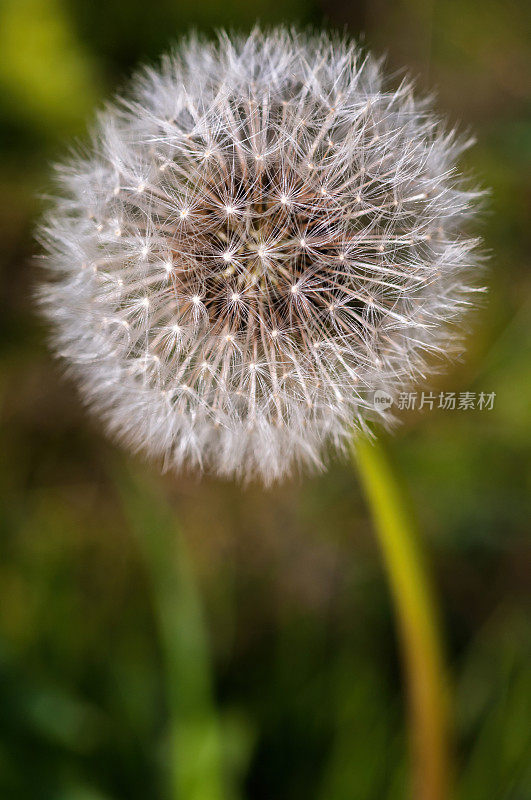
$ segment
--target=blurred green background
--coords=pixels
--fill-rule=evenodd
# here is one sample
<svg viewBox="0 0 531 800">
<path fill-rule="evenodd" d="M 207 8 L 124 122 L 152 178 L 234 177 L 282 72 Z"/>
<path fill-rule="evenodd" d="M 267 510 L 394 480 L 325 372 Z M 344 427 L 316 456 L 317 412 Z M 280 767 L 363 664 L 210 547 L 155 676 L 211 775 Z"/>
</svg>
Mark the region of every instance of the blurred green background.
<svg viewBox="0 0 531 800">
<path fill-rule="evenodd" d="M 336 460 L 325 475 L 297 480 L 268 492 L 210 479 L 166 476 L 115 449 L 83 410 L 77 393 L 47 352 L 45 328 L 36 316 L 31 297 L 38 272 L 32 230 L 50 186 L 48 162 L 61 157 L 71 136 L 83 136 L 97 106 L 123 84 L 136 62 L 154 59 L 191 26 L 207 31 L 218 25 L 247 29 L 257 20 L 342 27 L 388 58 L 390 69 L 409 68 L 421 89 L 435 88 L 438 108 L 476 133 L 478 143 L 466 160 L 491 192 L 483 230 L 490 256 L 488 301 L 472 318 L 467 357 L 436 382 L 436 390 L 497 392 L 493 411 L 430 411 L 404 415 L 403 425 L 387 443 L 418 515 L 439 596 L 453 687 L 457 797 L 461 800 L 529 800 L 531 796 L 531 631 L 530 620 L 531 373 L 530 212 L 531 122 L 529 93 L 531 10 L 526 0 L 364 0 L 224 0 L 90 0 L 0 0 L 0 145 L 1 149 L 0 282 L 0 798 L 9 800 L 158 800 L 167 797 L 168 723 L 171 705 L 178 707 L 186 751 L 181 776 L 197 786 L 184 800 L 308 800 L 393 800 L 407 797 L 407 737 L 400 665 L 390 598 L 363 497 L 349 465 Z M 175 655 L 176 674 L 166 674 L 154 595 L 144 566 L 141 530 L 150 530 L 174 616 L 165 622 L 182 632 Z M 187 688 L 172 698 L 171 684 Z"/>
</svg>

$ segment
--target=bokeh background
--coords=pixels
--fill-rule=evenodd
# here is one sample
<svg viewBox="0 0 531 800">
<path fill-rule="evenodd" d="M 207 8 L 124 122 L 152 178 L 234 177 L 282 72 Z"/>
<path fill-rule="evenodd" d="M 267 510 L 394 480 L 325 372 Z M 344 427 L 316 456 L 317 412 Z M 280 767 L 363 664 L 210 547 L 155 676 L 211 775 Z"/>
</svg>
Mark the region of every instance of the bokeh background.
<svg viewBox="0 0 531 800">
<path fill-rule="evenodd" d="M 488 300 L 472 319 L 467 357 L 436 382 L 436 390 L 497 392 L 493 411 L 428 411 L 404 415 L 402 428 L 387 443 L 417 514 L 439 599 L 454 697 L 455 768 L 458 800 L 529 800 L 531 796 L 531 559 L 529 534 L 531 482 L 530 177 L 531 170 L 530 59 L 531 10 L 526 0 L 223 0 L 0 0 L 0 406 L 0 797 L 10 800 L 162 800 L 166 793 L 167 727 L 172 711 L 153 594 L 137 530 L 144 528 L 165 551 L 159 562 L 175 595 L 175 624 L 182 633 L 177 676 L 189 701 L 181 706 L 183 728 L 215 726 L 221 736 L 223 781 L 227 800 L 393 800 L 407 797 L 407 735 L 399 656 L 389 595 L 366 507 L 350 465 L 334 459 L 327 474 L 295 480 L 271 491 L 191 476 L 159 476 L 156 469 L 117 451 L 83 410 L 75 390 L 46 351 L 46 330 L 36 315 L 31 295 L 38 273 L 33 228 L 50 186 L 48 163 L 62 156 L 69 138 L 84 136 L 96 107 L 122 85 L 137 61 L 153 60 L 190 26 L 210 32 L 217 25 L 248 29 L 256 20 L 346 28 L 387 59 L 390 70 L 410 69 L 422 89 L 435 89 L 439 108 L 476 134 L 478 142 L 465 161 L 491 191 L 483 229 L 489 254 Z M 193 800 L 214 800 L 203 781 L 209 756 L 192 750 L 186 766 L 200 787 Z"/>
</svg>

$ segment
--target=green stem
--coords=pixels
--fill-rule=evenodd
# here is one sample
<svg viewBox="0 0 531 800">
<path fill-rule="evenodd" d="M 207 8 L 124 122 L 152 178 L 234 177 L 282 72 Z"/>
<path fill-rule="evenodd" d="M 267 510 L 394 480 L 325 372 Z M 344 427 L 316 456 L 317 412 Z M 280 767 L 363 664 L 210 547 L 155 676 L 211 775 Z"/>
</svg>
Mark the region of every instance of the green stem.
<svg viewBox="0 0 531 800">
<path fill-rule="evenodd" d="M 417 800 L 447 800 L 450 788 L 447 717 L 447 689 L 434 602 L 416 533 L 396 478 L 380 444 L 364 438 L 356 438 L 351 445 L 352 456 L 357 466 L 373 518 L 394 602 L 399 628 L 408 687 L 413 764 L 413 797 Z"/>
<path fill-rule="evenodd" d="M 174 514 L 162 495 L 132 475 L 130 480 L 121 479 L 122 497 L 150 579 L 155 616 L 164 661 L 169 711 L 168 752 L 168 800 L 225 800 L 226 795 L 222 764 L 222 749 L 220 725 L 213 698 L 211 667 L 206 630 L 199 593 L 185 543 Z"/>
</svg>

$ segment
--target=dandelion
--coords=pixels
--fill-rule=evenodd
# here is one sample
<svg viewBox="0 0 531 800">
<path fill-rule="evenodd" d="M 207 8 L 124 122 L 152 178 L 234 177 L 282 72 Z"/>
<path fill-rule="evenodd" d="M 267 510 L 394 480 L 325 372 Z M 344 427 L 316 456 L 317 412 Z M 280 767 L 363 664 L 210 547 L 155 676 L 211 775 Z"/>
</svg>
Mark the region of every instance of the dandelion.
<svg viewBox="0 0 531 800">
<path fill-rule="evenodd" d="M 415 97 L 408 79 L 393 89 L 381 73 L 380 63 L 347 39 L 279 30 L 232 39 L 222 33 L 215 44 L 191 36 L 156 68 L 146 68 L 135 77 L 130 93 L 99 115 L 89 155 L 77 155 L 57 170 L 61 192 L 41 229 L 49 275 L 40 297 L 53 327 L 55 348 L 79 381 L 83 398 L 103 418 L 110 433 L 134 449 L 162 459 L 166 469 L 186 465 L 271 483 L 299 464 L 320 466 L 329 445 L 343 447 L 354 427 L 363 431 L 370 419 L 391 423 L 391 410 L 373 407 L 373 390 L 380 389 L 394 397 L 437 365 L 439 358 L 460 351 L 459 324 L 473 297 L 477 242 L 463 233 L 463 225 L 474 212 L 478 195 L 456 173 L 456 159 L 469 143 L 445 127 L 426 100 Z"/>
</svg>

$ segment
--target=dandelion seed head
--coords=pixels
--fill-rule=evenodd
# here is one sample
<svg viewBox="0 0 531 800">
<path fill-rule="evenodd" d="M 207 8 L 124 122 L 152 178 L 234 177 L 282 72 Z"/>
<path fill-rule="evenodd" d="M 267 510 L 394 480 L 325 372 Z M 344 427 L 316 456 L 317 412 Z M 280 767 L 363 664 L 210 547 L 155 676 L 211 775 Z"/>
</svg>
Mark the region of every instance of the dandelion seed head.
<svg viewBox="0 0 531 800">
<path fill-rule="evenodd" d="M 329 445 L 341 447 L 354 427 L 364 428 L 368 420 L 391 421 L 391 411 L 373 406 L 375 388 L 395 396 L 433 368 L 433 361 L 460 349 L 459 324 L 471 300 L 478 260 L 476 242 L 465 233 L 464 224 L 475 212 L 478 194 L 456 172 L 456 160 L 468 143 L 444 126 L 424 99 L 415 97 L 407 79 L 394 89 L 381 72 L 380 63 L 347 39 L 277 29 L 265 34 L 257 29 L 248 37 L 220 35 L 216 44 L 190 36 L 156 68 L 143 69 L 133 81 L 130 94 L 103 111 L 94 130 L 91 154 L 75 157 L 57 171 L 61 191 L 40 231 L 46 248 L 47 278 L 41 293 L 43 307 L 54 328 L 54 346 L 74 372 L 86 401 L 103 417 L 112 435 L 175 468 L 189 465 L 222 475 L 273 482 L 299 465 L 321 466 Z"/>
</svg>

